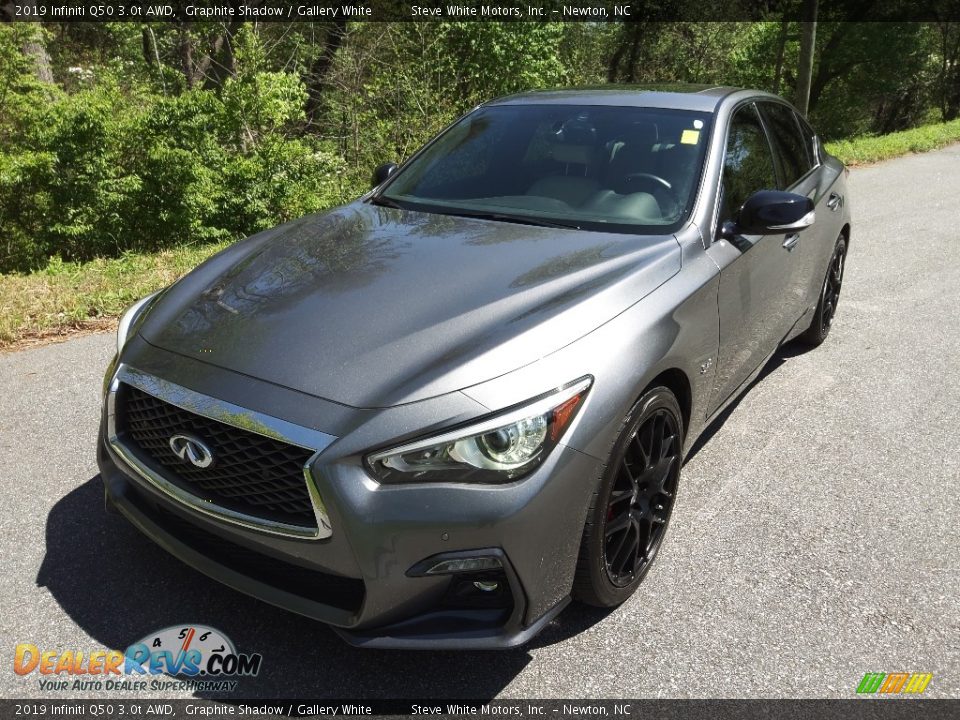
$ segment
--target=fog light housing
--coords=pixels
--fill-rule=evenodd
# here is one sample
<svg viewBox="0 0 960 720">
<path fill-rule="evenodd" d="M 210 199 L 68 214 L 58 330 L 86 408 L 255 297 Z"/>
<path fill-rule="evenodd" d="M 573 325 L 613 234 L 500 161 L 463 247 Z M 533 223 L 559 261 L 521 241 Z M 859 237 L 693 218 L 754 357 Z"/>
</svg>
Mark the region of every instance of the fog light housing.
<svg viewBox="0 0 960 720">
<path fill-rule="evenodd" d="M 478 572 L 502 569 L 502 564 L 499 558 L 491 556 L 480 556 L 478 557 L 450 558 L 437 561 L 426 569 L 422 574 L 429 575 L 441 575 L 471 572 Z"/>
<path fill-rule="evenodd" d="M 500 548 L 485 548 L 455 551 L 432 556 L 413 565 L 406 573 L 408 577 L 429 577 L 433 578 L 448 577 L 446 586 L 438 600 L 438 609 L 461 611 L 488 611 L 496 615 L 489 620 L 497 625 L 505 622 L 512 611 L 517 610 L 515 602 L 523 596 L 508 560 Z"/>
<path fill-rule="evenodd" d="M 458 609 L 495 609 L 506 610 L 513 607 L 513 598 L 508 586 L 506 575 L 502 570 L 467 574 L 456 574 L 451 576 L 449 584 L 441 602 L 443 608 Z"/>
</svg>

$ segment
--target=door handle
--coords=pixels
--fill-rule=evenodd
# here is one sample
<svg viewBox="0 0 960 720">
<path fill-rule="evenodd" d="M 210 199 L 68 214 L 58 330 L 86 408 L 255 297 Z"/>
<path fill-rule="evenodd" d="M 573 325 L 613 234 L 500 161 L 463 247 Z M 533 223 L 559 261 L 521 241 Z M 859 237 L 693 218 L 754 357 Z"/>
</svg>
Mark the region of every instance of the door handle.
<svg viewBox="0 0 960 720">
<path fill-rule="evenodd" d="M 842 196 L 836 193 L 831 193 L 826 204 L 828 208 L 832 211 L 837 211 L 841 207 L 842 203 Z"/>
<path fill-rule="evenodd" d="M 782 246 L 790 252 L 799 242 L 800 238 L 800 233 L 794 233 L 785 237 Z"/>
</svg>

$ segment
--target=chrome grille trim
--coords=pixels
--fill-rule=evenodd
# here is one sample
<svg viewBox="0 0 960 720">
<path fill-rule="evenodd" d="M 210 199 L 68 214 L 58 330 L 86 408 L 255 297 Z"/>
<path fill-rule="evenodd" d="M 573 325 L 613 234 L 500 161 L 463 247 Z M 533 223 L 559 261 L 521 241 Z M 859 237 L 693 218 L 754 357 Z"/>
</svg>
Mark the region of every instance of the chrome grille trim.
<svg viewBox="0 0 960 720">
<path fill-rule="evenodd" d="M 267 533 L 302 539 L 325 539 L 333 534 L 328 514 L 310 469 L 316 457 L 338 438 L 333 436 L 214 398 L 140 371 L 125 364 L 120 364 L 111 380 L 106 397 L 107 442 L 116 454 L 143 479 L 176 501 L 198 512 L 226 522 Z M 116 416 L 117 393 L 121 383 L 135 387 L 163 401 L 187 411 L 245 431 L 260 435 L 308 450 L 314 451 L 303 467 L 304 481 L 313 507 L 317 528 L 307 528 L 251 515 L 210 503 L 164 478 L 161 474 L 138 459 L 135 453 L 125 446 L 118 435 Z"/>
</svg>

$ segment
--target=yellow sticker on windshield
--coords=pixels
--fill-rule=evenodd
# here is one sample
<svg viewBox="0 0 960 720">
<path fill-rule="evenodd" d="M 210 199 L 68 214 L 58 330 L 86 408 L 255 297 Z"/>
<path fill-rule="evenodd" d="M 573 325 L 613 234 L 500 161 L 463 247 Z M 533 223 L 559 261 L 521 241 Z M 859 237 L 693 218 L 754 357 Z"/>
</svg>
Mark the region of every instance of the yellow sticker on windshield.
<svg viewBox="0 0 960 720">
<path fill-rule="evenodd" d="M 694 145 L 698 143 L 700 132 L 699 130 L 685 129 L 687 130 L 683 130 L 680 140 L 681 144 L 692 144 Z"/>
</svg>

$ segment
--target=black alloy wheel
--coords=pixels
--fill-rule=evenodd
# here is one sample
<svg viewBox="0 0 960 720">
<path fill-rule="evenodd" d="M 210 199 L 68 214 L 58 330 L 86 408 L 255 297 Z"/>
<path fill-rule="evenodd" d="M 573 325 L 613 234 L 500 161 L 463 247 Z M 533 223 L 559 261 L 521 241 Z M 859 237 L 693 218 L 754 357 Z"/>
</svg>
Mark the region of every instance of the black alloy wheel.
<svg viewBox="0 0 960 720">
<path fill-rule="evenodd" d="M 838 240 L 828 266 L 817 307 L 810 327 L 800 336 L 800 340 L 810 346 L 820 345 L 826 338 L 829 333 L 836 311 L 839 300 L 845 264 L 846 246 L 845 238 L 841 236 Z"/>
<path fill-rule="evenodd" d="M 637 577 L 643 575 L 659 547 L 672 506 L 679 476 L 680 452 L 678 445 L 679 432 L 674 417 L 665 409 L 658 409 L 641 425 L 631 439 L 619 464 L 608 503 L 604 529 L 606 570 L 612 583 L 618 587 L 626 587 Z"/>
<path fill-rule="evenodd" d="M 589 604 L 609 607 L 621 603 L 631 595 L 649 570 L 663 541 L 676 497 L 682 460 L 683 424 L 679 406 L 674 395 L 665 387 L 657 387 L 647 392 L 633 407 L 624 422 L 597 492 L 594 496 L 584 534 L 574 587 L 574 596 Z"/>
<path fill-rule="evenodd" d="M 842 283 L 845 255 L 845 248 L 842 241 L 836 249 L 830 263 L 827 274 L 823 294 L 823 304 L 821 321 L 824 326 L 828 331 L 835 314 Z"/>
</svg>

